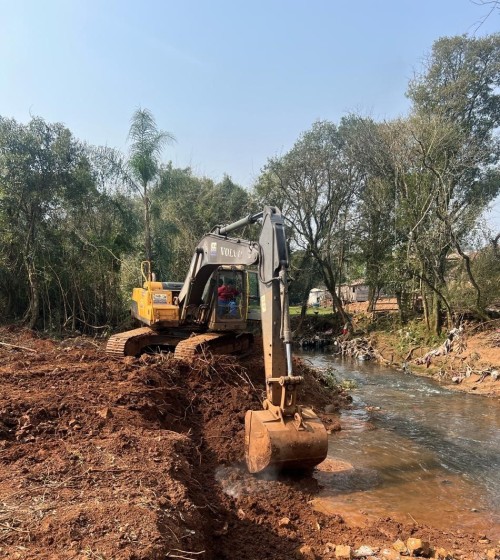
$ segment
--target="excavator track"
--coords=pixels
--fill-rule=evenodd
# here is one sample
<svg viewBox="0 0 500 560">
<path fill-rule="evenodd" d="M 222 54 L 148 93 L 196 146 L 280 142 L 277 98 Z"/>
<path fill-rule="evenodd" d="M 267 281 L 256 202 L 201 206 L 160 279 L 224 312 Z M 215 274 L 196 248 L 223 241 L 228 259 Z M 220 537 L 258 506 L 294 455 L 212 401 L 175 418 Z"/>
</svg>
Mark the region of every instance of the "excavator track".
<svg viewBox="0 0 500 560">
<path fill-rule="evenodd" d="M 214 354 L 232 354 L 248 350 L 253 342 L 253 335 L 250 333 L 242 333 L 238 334 L 220 332 L 222 333 L 208 333 L 191 336 L 190 338 L 180 341 L 176 346 L 174 355 L 176 359 L 180 359 L 189 361 L 193 359 L 195 355 L 207 352 Z"/>
<path fill-rule="evenodd" d="M 231 354 L 248 350 L 253 342 L 253 335 L 249 333 L 209 333 L 194 335 L 187 339 L 161 334 L 148 327 L 143 327 L 117 334 L 109 338 L 105 351 L 107 355 L 118 357 L 131 356 L 138 356 L 146 347 L 163 346 L 175 347 L 174 357 L 178 359 L 192 360 L 195 355 L 207 351 L 213 354 Z"/>
<path fill-rule="evenodd" d="M 147 347 L 161 346 L 174 347 L 178 344 L 179 338 L 165 335 L 157 332 L 148 327 L 143 327 L 114 335 L 109 338 L 105 351 L 109 355 L 118 357 L 129 356 L 138 356 Z"/>
</svg>

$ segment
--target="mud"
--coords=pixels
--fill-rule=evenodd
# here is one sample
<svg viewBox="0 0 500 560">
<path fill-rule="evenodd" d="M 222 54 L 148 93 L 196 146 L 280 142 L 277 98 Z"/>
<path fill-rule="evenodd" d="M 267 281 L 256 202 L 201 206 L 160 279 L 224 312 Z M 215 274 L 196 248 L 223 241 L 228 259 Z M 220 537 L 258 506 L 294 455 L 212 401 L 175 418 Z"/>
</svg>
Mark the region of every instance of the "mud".
<svg viewBox="0 0 500 560">
<path fill-rule="evenodd" d="M 360 527 L 348 525 L 337 512 L 319 513 L 312 507 L 320 483 L 310 474 L 248 476 L 243 465 L 244 413 L 249 408 L 259 408 L 263 392 L 263 366 L 259 354 L 236 362 L 235 358 L 202 356 L 191 363 L 174 361 L 169 355 L 119 359 L 103 356 L 101 344 L 82 338 L 59 341 L 40 338 L 28 330 L 0 329 L 0 341 L 12 346 L 0 346 L 0 558 L 81 559 L 124 559 L 133 560 L 169 558 L 226 559 L 295 559 L 298 549 L 307 544 L 318 558 L 334 558 L 332 543 L 355 546 L 390 547 L 395 540 L 416 536 L 453 552 L 455 558 L 481 558 L 486 545 L 478 543 L 482 536 L 447 533 L 415 524 L 401 524 L 387 517 Z M 345 393 L 326 388 L 311 369 L 296 361 L 296 371 L 307 379 L 301 400 L 319 412 L 349 405 Z M 336 414 L 321 414 L 329 429 L 339 429 Z M 335 471 L 322 464 L 322 479 Z"/>
</svg>

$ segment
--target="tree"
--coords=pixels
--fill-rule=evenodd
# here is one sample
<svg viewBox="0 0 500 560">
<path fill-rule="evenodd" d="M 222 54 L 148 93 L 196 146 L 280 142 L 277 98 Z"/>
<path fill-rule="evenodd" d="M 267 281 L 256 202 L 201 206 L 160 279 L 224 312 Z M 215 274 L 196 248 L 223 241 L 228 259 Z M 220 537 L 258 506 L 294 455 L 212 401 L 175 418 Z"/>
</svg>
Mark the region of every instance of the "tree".
<svg viewBox="0 0 500 560">
<path fill-rule="evenodd" d="M 281 206 L 294 235 L 295 242 L 303 250 L 311 253 L 320 270 L 326 287 L 332 295 L 333 305 L 344 323 L 351 325 L 350 319 L 344 309 L 337 289 L 340 285 L 345 254 L 351 240 L 359 194 L 363 184 L 363 176 L 351 155 L 347 139 L 352 125 L 350 119 L 343 119 L 339 126 L 326 121 L 316 122 L 311 129 L 303 134 L 288 153 L 281 157 L 270 158 L 256 186 L 257 194 L 266 201 L 275 201 Z"/>
<path fill-rule="evenodd" d="M 384 126 L 367 117 L 351 114 L 347 119 L 349 126 L 345 133 L 349 149 L 349 157 L 357 166 L 359 175 L 363 178 L 363 187 L 359 191 L 359 201 L 350 251 L 347 255 L 346 280 L 352 280 L 362 274 L 369 289 L 369 309 L 373 310 L 382 288 L 393 287 L 396 292 L 402 288 L 394 280 L 393 251 L 398 242 L 395 227 L 395 189 L 390 172 L 390 159 L 383 134 Z"/>
<path fill-rule="evenodd" d="M 236 184 L 226 175 L 220 183 L 214 183 L 211 179 L 195 177 L 190 169 L 176 169 L 170 164 L 160 169 L 160 179 L 151 192 L 152 210 L 152 218 L 156 235 L 154 242 L 155 252 L 158 256 L 158 270 L 164 278 L 183 280 L 195 248 L 202 236 L 209 232 L 217 225 L 228 224 L 256 211 L 248 192 Z M 247 232 L 242 232 L 238 235 L 245 236 Z"/>
<path fill-rule="evenodd" d="M 25 126 L 11 119 L 0 118 L 0 187 L 1 199 L 0 206 L 1 222 L 10 238 L 12 251 L 4 252 L 13 273 L 20 279 L 26 279 L 29 292 L 28 305 L 24 314 L 24 320 L 29 327 L 33 327 L 39 319 L 41 290 L 38 260 L 45 248 L 45 243 L 51 223 L 64 211 L 65 201 L 74 197 L 87 188 L 89 172 L 82 146 L 72 138 L 70 131 L 60 124 L 47 124 L 42 118 L 34 118 Z"/>
<path fill-rule="evenodd" d="M 132 117 L 129 132 L 129 139 L 131 143 L 128 162 L 128 168 L 132 181 L 132 185 L 140 195 L 143 201 L 144 207 L 145 242 L 145 257 L 147 261 L 152 261 L 152 243 L 150 213 L 151 205 L 150 192 L 150 185 L 159 178 L 160 157 L 165 144 L 176 140 L 172 134 L 158 129 L 156 122 L 151 112 L 147 109 L 137 109 Z"/>
<path fill-rule="evenodd" d="M 419 175 L 418 183 L 425 193 L 420 206 L 421 215 L 408 230 L 408 240 L 419 257 L 421 267 L 420 276 L 433 293 L 432 329 L 438 333 L 440 329 L 440 303 L 444 303 L 451 322 L 451 309 L 444 292 L 447 256 L 453 248 L 462 256 L 471 283 L 477 291 L 476 308 L 482 314 L 480 289 L 474 278 L 468 257 L 463 245 L 480 214 L 495 197 L 499 190 L 498 184 L 500 151 L 495 132 L 500 123 L 500 35 L 496 34 L 482 38 L 469 38 L 465 36 L 440 39 L 435 43 L 424 72 L 410 83 L 408 94 L 413 102 L 413 115 L 408 122 L 407 131 L 410 137 L 405 142 L 412 161 L 407 161 L 405 172 L 398 175 L 401 187 L 405 182 L 406 193 L 409 183 L 400 179 Z M 422 249 L 426 243 L 430 248 L 429 241 L 434 247 L 432 251 Z"/>
<path fill-rule="evenodd" d="M 120 260 L 123 253 L 131 250 L 131 242 L 137 234 L 133 229 L 138 220 L 130 215 L 130 205 L 118 194 L 108 192 L 100 181 L 102 171 L 93 159 L 91 149 L 74 138 L 68 129 L 60 124 L 46 123 L 43 119 L 33 118 L 26 126 L 11 119 L 0 118 L 0 299 L 4 308 L 3 317 L 22 320 L 27 326 L 55 330 L 71 328 L 89 330 L 120 320 L 123 314 L 123 302 L 120 291 Z"/>
<path fill-rule="evenodd" d="M 449 122 L 456 124 L 477 142 L 490 141 L 492 132 L 500 123 L 500 34 L 494 34 L 480 38 L 472 38 L 465 35 L 441 38 L 434 43 L 431 54 L 424 67 L 424 71 L 410 82 L 407 94 L 413 103 L 413 111 L 417 113 L 437 115 Z"/>
</svg>

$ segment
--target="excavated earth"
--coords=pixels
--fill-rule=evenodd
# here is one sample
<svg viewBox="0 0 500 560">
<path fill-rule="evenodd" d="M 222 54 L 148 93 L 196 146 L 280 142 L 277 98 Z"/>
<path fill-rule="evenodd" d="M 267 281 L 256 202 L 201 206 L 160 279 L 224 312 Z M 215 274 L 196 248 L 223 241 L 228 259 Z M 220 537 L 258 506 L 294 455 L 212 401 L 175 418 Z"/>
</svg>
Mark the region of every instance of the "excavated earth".
<svg viewBox="0 0 500 560">
<path fill-rule="evenodd" d="M 251 476 L 245 472 L 243 457 L 244 411 L 260 408 L 264 375 L 260 354 L 242 359 L 202 356 L 191 363 L 176 361 L 168 355 L 118 359 L 103 355 L 102 345 L 84 337 L 59 341 L 41 338 L 30 331 L 2 328 L 0 336 L 0 558 L 43 559 L 119 559 L 138 560 L 171 558 L 204 559 L 256 559 L 335 558 L 335 544 L 390 549 L 396 540 L 418 537 L 450 552 L 449 558 L 484 558 L 484 545 L 477 544 L 480 536 L 438 532 L 435 528 L 383 518 L 362 528 L 345 523 L 340 513 L 327 515 L 314 510 L 312 501 L 320 489 L 314 474 Z M 297 361 L 295 370 L 307 379 L 301 400 L 319 412 L 347 406 L 349 400 L 341 391 L 328 389 L 312 370 Z M 330 430 L 339 429 L 336 414 L 320 414 Z M 327 463 L 319 468 L 327 472 L 331 466 Z"/>
</svg>

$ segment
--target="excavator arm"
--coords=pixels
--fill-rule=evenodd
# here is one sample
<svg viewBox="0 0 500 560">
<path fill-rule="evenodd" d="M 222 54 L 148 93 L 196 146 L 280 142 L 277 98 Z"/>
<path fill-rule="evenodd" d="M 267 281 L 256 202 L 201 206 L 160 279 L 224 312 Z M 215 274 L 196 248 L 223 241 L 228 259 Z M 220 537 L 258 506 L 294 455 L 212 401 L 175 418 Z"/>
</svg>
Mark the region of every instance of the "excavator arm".
<svg viewBox="0 0 500 560">
<path fill-rule="evenodd" d="M 288 274 L 289 262 L 283 216 L 277 208 L 266 206 L 262 212 L 250 216 L 224 227 L 218 226 L 199 243 L 192 260 L 188 275 L 179 296 L 179 302 L 182 307 L 181 322 L 187 306 L 198 304 L 206 281 L 217 267 L 225 265 L 258 265 L 263 346 L 266 384 L 266 398 L 261 411 L 247 411 L 245 419 L 245 451 L 247 466 L 250 472 L 255 473 L 266 469 L 301 468 L 312 467 L 325 459 L 328 447 L 327 433 L 323 424 L 311 409 L 297 404 L 297 387 L 303 381 L 302 377 L 293 375 L 292 366 L 291 335 L 288 296 Z M 228 237 L 228 233 L 262 219 L 262 228 L 258 243 Z"/>
<path fill-rule="evenodd" d="M 279 470 L 286 468 L 310 468 L 324 460 L 328 450 L 328 439 L 325 427 L 312 409 L 297 404 L 297 388 L 303 381 L 302 377 L 293 375 L 292 348 L 288 295 L 288 274 L 289 262 L 283 217 L 277 208 L 265 207 L 262 217 L 262 228 L 259 240 L 259 272 L 261 316 L 266 385 L 266 398 L 261 411 L 247 411 L 245 418 L 245 453 L 247 466 L 250 472 L 255 473 L 271 468 Z"/>
</svg>

